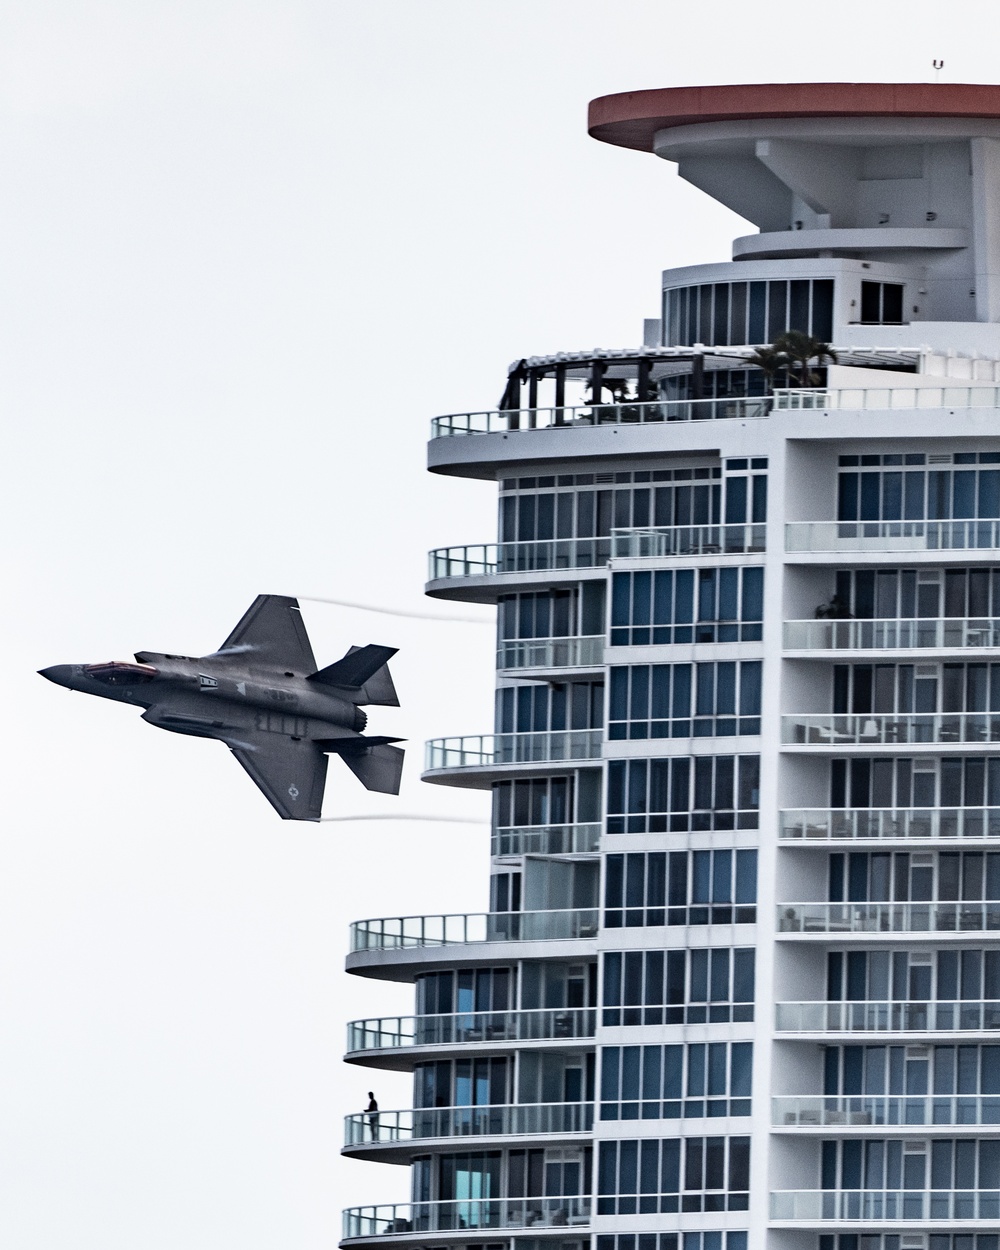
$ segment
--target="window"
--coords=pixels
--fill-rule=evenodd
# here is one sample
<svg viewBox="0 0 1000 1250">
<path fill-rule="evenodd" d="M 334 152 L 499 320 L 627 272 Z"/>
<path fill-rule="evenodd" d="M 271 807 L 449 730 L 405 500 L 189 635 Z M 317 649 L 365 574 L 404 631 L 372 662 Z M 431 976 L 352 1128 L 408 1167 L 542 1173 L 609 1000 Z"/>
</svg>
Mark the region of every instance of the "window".
<svg viewBox="0 0 1000 1250">
<path fill-rule="evenodd" d="M 596 1237 L 596 1250 L 747 1250 L 747 1233 L 743 1231 L 710 1231 L 674 1233 L 602 1234 Z M 975 1250 L 1000 1250 L 997 1245 L 987 1247 L 976 1247 Z M 942 1246 L 941 1250 L 951 1250 Z"/>
<path fill-rule="evenodd" d="M 760 733 L 761 660 L 696 663 L 619 666 L 610 668 L 610 697 L 608 734 L 609 740 L 725 736 Z"/>
<path fill-rule="evenodd" d="M 867 902 L 896 901 L 930 902 L 1000 900 L 1000 852 L 954 851 L 935 853 L 852 852 L 831 854 L 829 866 L 829 901 Z M 999 907 L 987 910 L 985 917 L 980 909 L 974 909 L 971 919 L 977 929 L 988 923 L 990 928 L 1000 927 Z M 937 927 L 961 927 L 963 913 L 946 909 L 937 914 Z"/>
<path fill-rule="evenodd" d="M 599 1145 L 597 1213 L 601 1215 L 746 1210 L 748 1206 L 750 1138 L 746 1137 L 718 1137 L 602 1141 Z"/>
<path fill-rule="evenodd" d="M 996 1190 L 1000 1187 L 1000 1140 L 946 1139 L 925 1141 L 873 1139 L 822 1143 L 821 1184 L 823 1189 L 868 1190 L 944 1190 L 940 1213 L 931 1208 L 930 1216 L 948 1214 L 949 1191 Z M 969 1209 L 968 1216 L 978 1219 L 980 1212 Z M 996 1210 L 995 1194 L 991 1206 Z"/>
<path fill-rule="evenodd" d="M 588 636 L 603 634 L 605 627 L 604 598 L 605 584 L 596 582 L 582 582 L 578 589 L 554 589 L 536 592 L 523 592 L 500 596 L 498 603 L 498 636 L 500 641 L 542 639 L 553 637 Z"/>
<path fill-rule="evenodd" d="M 612 580 L 611 646 L 706 642 L 759 641 L 762 636 L 764 571 L 762 567 L 721 568 L 615 572 Z"/>
<path fill-rule="evenodd" d="M 506 1011 L 516 1006 L 516 968 L 484 968 L 430 973 L 416 976 L 416 1010 L 418 1015 L 431 1015 L 499 1011 Z"/>
<path fill-rule="evenodd" d="M 769 281 L 721 283 L 667 289 L 663 295 L 663 338 L 666 346 L 766 344 L 788 329 L 799 330 L 827 342 L 833 333 L 833 279 L 777 279 Z"/>
<path fill-rule="evenodd" d="M 862 324 L 903 324 L 903 302 L 904 288 L 903 284 L 868 281 L 861 281 L 861 313 L 860 320 Z"/>
<path fill-rule="evenodd" d="M 1000 759 L 993 757 L 903 758 L 861 758 L 833 760 L 831 764 L 831 806 L 837 808 L 880 809 L 1000 807 Z"/>
<path fill-rule="evenodd" d="M 1000 616 L 1000 568 L 940 569 L 839 570 L 836 575 L 836 593 L 853 617 L 860 619 L 991 619 Z"/>
<path fill-rule="evenodd" d="M 759 798 L 759 755 L 728 756 L 673 757 L 645 760 L 611 760 L 608 765 L 607 833 L 676 832 L 758 828 Z"/>
<path fill-rule="evenodd" d="M 600 681 L 562 683 L 529 683 L 501 688 L 496 693 L 496 733 L 524 733 L 599 728 L 603 726 L 603 704 L 604 684 Z"/>
<path fill-rule="evenodd" d="M 729 1022 L 751 1021 L 753 1017 L 754 985 L 754 952 L 752 948 L 687 948 L 675 950 L 609 952 L 604 955 L 603 1010 L 602 1020 L 605 1026 Z"/>
<path fill-rule="evenodd" d="M 838 487 L 838 520 L 850 521 L 943 520 L 994 519 L 1000 517 L 1000 452 L 945 454 L 929 457 L 923 453 L 841 455 Z"/>
<path fill-rule="evenodd" d="M 818 1250 L 924 1250 L 925 1243 L 923 1235 L 917 1234 L 915 1239 L 911 1236 L 888 1233 L 851 1233 L 847 1234 L 820 1234 Z M 996 1234 L 976 1234 L 963 1232 L 958 1234 L 944 1233 L 930 1233 L 926 1241 L 927 1250 L 1000 1250 L 1000 1237 Z"/>
<path fill-rule="evenodd" d="M 1000 1045 L 868 1046 L 828 1046 L 824 1053 L 824 1094 L 829 1095 L 961 1095 L 1000 1095 Z"/>
<path fill-rule="evenodd" d="M 610 854 L 606 861 L 604 926 L 608 928 L 721 923 L 754 923 L 756 918 L 756 850 L 715 850 Z"/>
<path fill-rule="evenodd" d="M 930 1005 L 942 1028 L 954 1026 L 945 1021 L 944 1005 L 956 1002 L 978 1003 L 986 1000 L 993 1003 L 1000 999 L 1000 949 L 931 950 L 925 954 L 908 951 L 830 951 L 827 957 L 828 981 L 827 988 L 829 1001 L 884 1002 L 904 1002 Z M 926 1023 L 912 1027 L 928 1028 Z"/>
<path fill-rule="evenodd" d="M 601 1053 L 600 1118 L 604 1120 L 670 1119 L 749 1115 L 751 1111 L 752 1042 L 713 1042 L 688 1044 L 602 1047 Z"/>
<path fill-rule="evenodd" d="M 833 670 L 833 712 L 837 714 L 894 713 L 967 713 L 1000 711 L 1000 664 L 974 663 L 950 664 L 886 664 L 836 665 Z M 929 732 L 918 740 L 931 740 Z"/>
<path fill-rule="evenodd" d="M 511 1103 L 511 1072 L 508 1060 L 499 1057 L 439 1061 L 415 1065 L 414 1073 L 414 1107 L 422 1108 L 492 1106 Z"/>
</svg>

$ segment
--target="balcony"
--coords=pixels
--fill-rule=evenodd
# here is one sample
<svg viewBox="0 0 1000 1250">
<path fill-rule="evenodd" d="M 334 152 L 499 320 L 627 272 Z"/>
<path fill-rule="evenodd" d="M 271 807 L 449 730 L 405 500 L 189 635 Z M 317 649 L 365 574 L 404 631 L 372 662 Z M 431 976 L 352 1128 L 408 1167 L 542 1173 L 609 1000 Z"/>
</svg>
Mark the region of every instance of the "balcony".
<svg viewBox="0 0 1000 1250">
<path fill-rule="evenodd" d="M 960 1128 L 1000 1125 L 1000 1095 L 867 1095 L 806 1096 L 782 1096 L 772 1098 L 772 1125 L 785 1128 L 819 1128 L 868 1126 L 909 1128 L 915 1126 Z"/>
<path fill-rule="evenodd" d="M 895 520 L 891 521 L 829 521 L 795 522 L 786 524 L 786 550 L 790 553 L 834 553 L 871 552 L 892 554 L 955 550 L 994 550 L 1000 547 L 1000 520 Z"/>
<path fill-rule="evenodd" d="M 595 636 L 561 637 L 540 639 L 504 640 L 498 645 L 496 665 L 498 670 L 533 668 L 550 669 L 573 668 L 600 668 L 604 661 L 604 635 Z"/>
<path fill-rule="evenodd" d="M 359 921 L 351 925 L 351 951 L 394 950 L 496 942 L 575 940 L 594 937 L 597 932 L 599 912 L 596 908 L 574 908 L 563 910 L 524 912 L 456 914 L 382 918 Z"/>
<path fill-rule="evenodd" d="M 518 733 L 507 733 L 436 739 L 428 741 L 425 748 L 425 772 L 441 770 L 487 768 L 503 765 L 560 762 L 601 759 L 603 736 L 603 729 L 574 729 Z"/>
<path fill-rule="evenodd" d="M 918 1189 L 886 1190 L 800 1190 L 772 1192 L 770 1218 L 774 1221 L 893 1221 L 903 1223 L 914 1221 L 997 1221 L 1000 1217 L 1000 1190 L 922 1190 Z"/>
<path fill-rule="evenodd" d="M 889 411 L 894 410 L 994 408 L 1000 406 L 1000 387 L 988 385 L 972 386 L 950 386 L 940 387 L 894 387 L 823 389 L 781 389 L 774 393 L 773 411 Z"/>
<path fill-rule="evenodd" d="M 470 1198 L 454 1201 L 405 1203 L 351 1208 L 343 1212 L 343 1236 L 344 1240 L 383 1237 L 397 1237 L 402 1234 L 434 1232 L 461 1232 L 463 1240 L 480 1232 L 507 1229 L 529 1229 L 577 1227 L 589 1224 L 591 1209 L 590 1196 L 564 1196 L 559 1197 L 500 1198 L 492 1199 Z"/>
<path fill-rule="evenodd" d="M 771 401 L 765 397 L 738 398 L 614 403 L 473 412 L 446 415 L 432 419 L 431 440 L 447 437 L 548 429 L 569 429 L 602 425 L 627 425 L 708 420 L 745 420 L 767 417 Z"/>
<path fill-rule="evenodd" d="M 526 855 L 587 855 L 598 853 L 602 827 L 600 822 L 494 828 L 491 837 L 491 855 L 498 857 L 520 857 Z"/>
<path fill-rule="evenodd" d="M 766 525 L 756 524 L 712 524 L 612 530 L 610 535 L 597 537 L 544 539 L 525 541 L 466 545 L 432 550 L 429 554 L 428 577 L 430 582 L 448 579 L 470 579 L 543 572 L 570 572 L 575 570 L 604 568 L 610 559 L 661 559 L 672 557 L 764 552 L 766 543 Z"/>
<path fill-rule="evenodd" d="M 345 1150 L 360 1147 L 398 1146 L 431 1139 L 557 1135 L 562 1136 L 589 1133 L 593 1126 L 593 1102 L 576 1103 L 491 1105 L 421 1108 L 353 1114 L 345 1117 Z"/>
<path fill-rule="evenodd" d="M 807 841 L 939 839 L 1000 837 L 1000 808 L 970 808 L 899 809 L 806 809 L 782 811 L 779 815 L 779 837 L 783 840 L 800 840 Z"/>
<path fill-rule="evenodd" d="M 907 933 L 912 934 L 979 933 L 1000 930 L 1000 901 L 939 901 L 935 902 L 851 902 L 779 904 L 777 908 L 777 926 L 779 934 L 826 935 Z"/>
<path fill-rule="evenodd" d="M 787 715 L 782 717 L 782 741 L 786 744 L 805 744 L 825 746 L 859 746 L 932 744 L 936 745 L 1000 743 L 1000 712 L 946 713 L 884 713 Z"/>
<path fill-rule="evenodd" d="M 994 1032 L 1000 1028 L 1000 1001 L 990 1000 L 942 1001 L 931 1002 L 903 1001 L 872 1001 L 838 1002 L 818 1001 L 777 1003 L 776 1008 L 776 1031 L 781 1034 Z"/>
<path fill-rule="evenodd" d="M 886 619 L 882 620 L 822 619 L 784 622 L 784 650 L 789 651 L 833 650 L 838 651 L 870 651 L 933 649 L 955 649 L 1000 647 L 1000 625 L 994 619 L 923 618 L 919 619 Z"/>
<path fill-rule="evenodd" d="M 454 1045 L 503 1045 L 516 1042 L 541 1041 L 573 1041 L 594 1039 L 596 1013 L 594 1008 L 568 1008 L 457 1013 L 408 1017 L 379 1018 L 354 1021 L 348 1024 L 348 1054 L 359 1057 L 374 1051 L 404 1051 L 417 1047 L 434 1047 Z"/>
</svg>

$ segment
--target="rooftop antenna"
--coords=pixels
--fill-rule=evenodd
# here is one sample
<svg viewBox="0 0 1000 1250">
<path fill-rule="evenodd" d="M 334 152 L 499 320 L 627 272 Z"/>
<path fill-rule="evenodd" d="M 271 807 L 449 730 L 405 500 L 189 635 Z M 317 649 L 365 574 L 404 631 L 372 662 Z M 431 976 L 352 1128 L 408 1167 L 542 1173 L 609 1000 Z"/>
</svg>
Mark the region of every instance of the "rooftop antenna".
<svg viewBox="0 0 1000 1250">
<path fill-rule="evenodd" d="M 933 59 L 932 64 L 935 74 L 935 82 L 939 81 L 940 72 L 944 66 L 944 59 Z"/>
</svg>

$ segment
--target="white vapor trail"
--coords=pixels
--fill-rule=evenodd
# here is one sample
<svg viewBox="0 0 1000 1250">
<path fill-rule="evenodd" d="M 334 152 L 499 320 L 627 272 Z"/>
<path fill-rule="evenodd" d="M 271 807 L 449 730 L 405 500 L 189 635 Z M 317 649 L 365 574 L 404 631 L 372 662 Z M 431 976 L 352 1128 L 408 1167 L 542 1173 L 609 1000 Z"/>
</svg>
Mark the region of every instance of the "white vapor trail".
<svg viewBox="0 0 1000 1250">
<path fill-rule="evenodd" d="M 450 615 L 413 611 L 409 611 L 347 601 L 343 601 L 330 598 L 299 595 L 300 600 L 356 609 L 379 614 L 401 617 L 449 622 L 458 622 L 493 626 L 493 621 L 488 618 L 457 615 Z"/>
<path fill-rule="evenodd" d="M 490 825 L 490 820 L 450 816 L 438 816 L 419 814 L 360 814 L 358 815 L 321 817 L 321 822 L 389 821 L 423 821 L 437 823 L 455 823 L 469 825 Z"/>
</svg>

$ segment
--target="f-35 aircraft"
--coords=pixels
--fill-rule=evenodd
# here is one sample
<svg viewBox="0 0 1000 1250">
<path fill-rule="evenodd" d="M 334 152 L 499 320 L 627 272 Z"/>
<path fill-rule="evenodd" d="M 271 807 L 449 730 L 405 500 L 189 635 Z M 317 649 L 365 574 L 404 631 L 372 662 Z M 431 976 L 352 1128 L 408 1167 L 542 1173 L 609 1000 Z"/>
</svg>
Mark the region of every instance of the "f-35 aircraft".
<svg viewBox="0 0 1000 1250">
<path fill-rule="evenodd" d="M 397 649 L 374 645 L 352 647 L 342 659 L 318 671 L 296 598 L 260 594 L 217 653 L 198 658 L 149 652 L 136 653 L 135 661 L 53 666 L 39 671 L 47 679 L 67 688 L 146 708 L 141 718 L 158 727 L 183 734 L 217 739 L 225 743 L 283 819 L 320 820 L 327 768 L 327 752 L 338 753 L 368 790 L 398 794 L 404 751 L 392 745 L 402 739 L 362 735 L 368 720 L 361 706 L 399 706 L 387 663 Z"/>
</svg>

